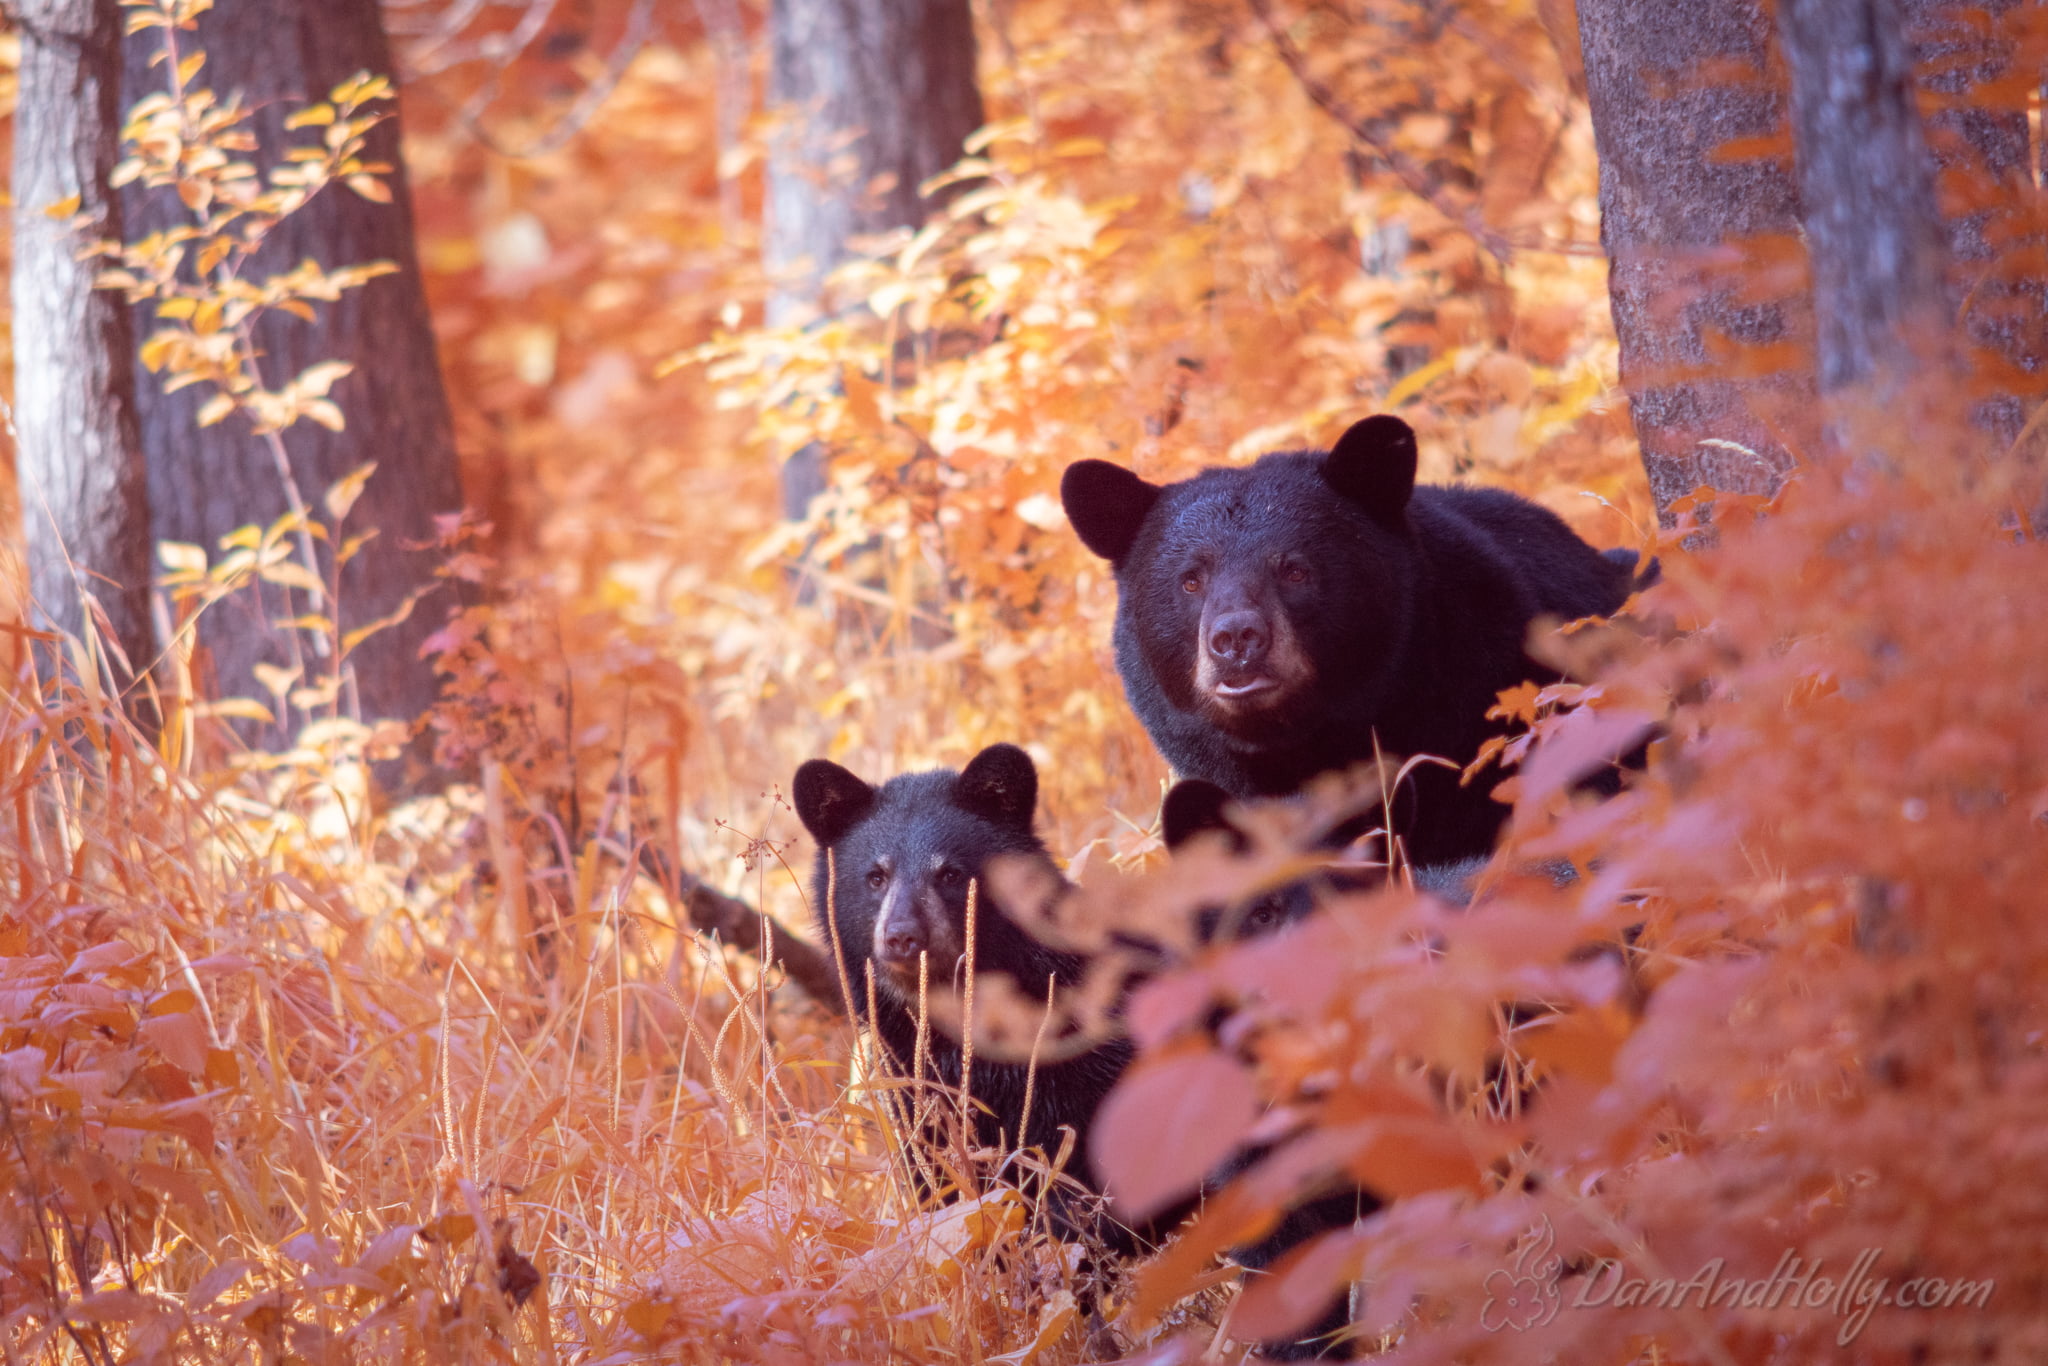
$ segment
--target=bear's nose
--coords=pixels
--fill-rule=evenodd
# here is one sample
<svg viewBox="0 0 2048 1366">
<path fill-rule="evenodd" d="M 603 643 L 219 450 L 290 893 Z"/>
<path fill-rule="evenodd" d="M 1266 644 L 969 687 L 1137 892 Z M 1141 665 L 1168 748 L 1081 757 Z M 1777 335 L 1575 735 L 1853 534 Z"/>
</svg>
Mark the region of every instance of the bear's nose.
<svg viewBox="0 0 2048 1366">
<path fill-rule="evenodd" d="M 1220 614 L 1212 623 L 1208 639 L 1208 650 L 1221 662 L 1242 668 L 1254 667 L 1263 659 L 1270 641 L 1270 630 L 1261 613 L 1251 609 L 1242 609 Z"/>
<path fill-rule="evenodd" d="M 887 962 L 912 964 L 929 948 L 929 938 L 922 918 L 904 908 L 893 906 L 887 908 L 875 935 L 875 949 L 878 957 Z"/>
</svg>

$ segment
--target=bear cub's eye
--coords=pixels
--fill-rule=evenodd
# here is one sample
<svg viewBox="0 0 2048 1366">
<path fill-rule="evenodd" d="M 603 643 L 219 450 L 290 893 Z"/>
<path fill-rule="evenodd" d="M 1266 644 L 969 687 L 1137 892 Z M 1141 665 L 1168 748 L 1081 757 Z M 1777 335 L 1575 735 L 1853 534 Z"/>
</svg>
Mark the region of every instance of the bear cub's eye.
<svg viewBox="0 0 2048 1366">
<path fill-rule="evenodd" d="M 1283 581 L 1290 584 L 1301 584 L 1307 582 L 1309 578 L 1309 573 L 1306 567 L 1300 564 L 1291 562 L 1281 565 L 1280 576 Z"/>
<path fill-rule="evenodd" d="M 940 886 L 949 887 L 958 885 L 963 878 L 960 870 L 949 865 L 941 867 L 937 872 L 936 879 Z"/>
<path fill-rule="evenodd" d="M 887 883 L 887 873 L 879 866 L 870 869 L 866 875 L 866 881 L 870 888 L 880 891 Z"/>
<path fill-rule="evenodd" d="M 1198 573 L 1190 571 L 1183 578 L 1181 585 L 1184 591 L 1191 594 L 1200 591 L 1201 585 L 1201 579 Z"/>
</svg>

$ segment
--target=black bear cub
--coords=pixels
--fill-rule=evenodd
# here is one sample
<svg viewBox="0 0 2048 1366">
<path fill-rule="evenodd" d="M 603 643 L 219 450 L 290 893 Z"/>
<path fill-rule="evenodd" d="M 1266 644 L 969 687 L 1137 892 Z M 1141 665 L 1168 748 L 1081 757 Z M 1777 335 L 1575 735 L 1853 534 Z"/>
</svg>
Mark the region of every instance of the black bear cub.
<svg viewBox="0 0 2048 1366">
<path fill-rule="evenodd" d="M 871 1026 L 900 1070 L 909 1071 L 915 1050 L 920 955 L 933 989 L 963 987 L 969 881 L 980 880 L 975 929 L 975 971 L 1009 974 L 1026 999 L 1045 996 L 1049 977 L 1065 987 L 1080 981 L 1087 961 L 1043 944 L 1001 911 L 988 894 L 983 870 L 999 854 L 1052 860 L 1032 828 L 1038 778 L 1030 757 L 1014 745 L 997 744 L 980 751 L 962 771 L 938 770 L 897 776 L 877 788 L 829 760 L 806 761 L 795 774 L 791 792 L 799 818 L 817 845 L 812 904 L 826 947 L 843 957 L 856 1012 L 866 1016 L 871 979 L 875 1006 Z M 1099 1188 L 1087 1163 L 1088 1129 L 1096 1110 L 1131 1058 L 1127 1044 L 1113 1040 L 1075 1058 L 1038 1065 L 1028 1117 L 1024 1112 L 1029 1064 L 976 1056 L 971 1079 L 979 1146 L 1038 1147 L 1050 1156 L 1060 1150 L 1062 1125 L 1074 1129 L 1077 1142 L 1071 1174 L 1092 1189 Z M 927 1038 L 932 1077 L 958 1088 L 964 1066 L 961 1042 L 933 1023 Z"/>
<path fill-rule="evenodd" d="M 1498 726 L 1484 718 L 1497 693 L 1527 679 L 1556 680 L 1523 649 L 1530 622 L 1543 614 L 1569 620 L 1618 610 L 1632 588 L 1633 554 L 1595 551 L 1549 511 L 1504 490 L 1416 485 L 1416 438 L 1402 420 L 1383 414 L 1352 425 L 1330 451 L 1271 452 L 1247 467 L 1209 468 L 1190 479 L 1160 487 L 1106 461 L 1084 460 L 1067 467 L 1062 483 L 1063 507 L 1085 545 L 1113 565 L 1119 594 L 1114 637 L 1119 668 L 1131 705 L 1179 775 L 1210 780 L 1237 798 L 1292 794 L 1316 774 L 1376 758 L 1430 755 L 1467 765 Z M 1416 867 L 1487 854 L 1507 811 L 1491 799 L 1492 780 L 1461 787 L 1456 771 L 1418 764 L 1397 796 L 1392 823 Z"/>
</svg>

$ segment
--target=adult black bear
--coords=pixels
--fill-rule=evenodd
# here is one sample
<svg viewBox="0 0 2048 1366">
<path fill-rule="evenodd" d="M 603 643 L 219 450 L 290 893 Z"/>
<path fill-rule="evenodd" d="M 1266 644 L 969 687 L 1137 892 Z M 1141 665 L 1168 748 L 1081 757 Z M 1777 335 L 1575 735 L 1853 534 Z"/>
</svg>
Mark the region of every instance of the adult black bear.
<svg viewBox="0 0 2048 1366">
<path fill-rule="evenodd" d="M 1384 869 L 1347 867 L 1339 864 L 1280 886 L 1237 906 L 1203 909 L 1200 924 L 1203 939 L 1246 939 L 1275 932 L 1315 912 L 1330 897 L 1376 889 L 1388 877 Z M 1380 1209 L 1383 1203 L 1371 1190 L 1337 1183 L 1335 1188 L 1288 1209 L 1259 1242 L 1231 1250 L 1232 1259 L 1252 1271 L 1267 1270 L 1292 1250 L 1321 1235 L 1348 1226 Z M 1239 855 L 1250 849 L 1253 839 L 1234 799 L 1215 783 L 1186 778 L 1169 789 L 1161 808 L 1162 835 L 1170 852 L 1205 834 L 1221 839 Z M 1342 1335 L 1351 1320 L 1348 1296 L 1335 1296 L 1298 1340 L 1261 1344 L 1261 1356 L 1273 1360 L 1302 1360 L 1347 1355 L 1351 1348 Z M 1407 872 L 1414 888 L 1454 907 L 1470 907 L 1490 859 L 1476 856 L 1451 862 L 1414 867 Z M 1207 1188 L 1213 1190 L 1256 1165 L 1272 1152 L 1272 1144 L 1260 1144 L 1238 1151 L 1212 1176 Z M 1501 1095 L 1514 1086 L 1520 1106 L 1533 1101 L 1534 1089 L 1518 1084 L 1498 1056 L 1488 1058 L 1485 1085 Z M 1577 872 L 1568 861 L 1529 868 L 1561 886 L 1577 880 Z M 1522 1021 L 1544 1011 L 1543 1007 L 1510 1003 L 1502 1007 L 1511 1020 Z"/>
<path fill-rule="evenodd" d="M 812 903 L 828 951 L 843 957 L 855 1009 L 865 1016 L 872 978 L 875 1007 L 871 1026 L 901 1070 L 911 1067 L 916 1043 L 919 958 L 925 956 L 932 987 L 963 987 L 968 883 L 980 879 L 975 931 L 975 969 L 1011 975 L 1026 998 L 1045 996 L 1049 976 L 1064 987 L 1079 982 L 1087 963 L 1080 955 L 1055 951 L 1007 916 L 986 893 L 985 866 L 1000 853 L 1052 861 L 1032 827 L 1038 779 L 1030 756 L 1011 744 L 984 748 L 960 773 L 940 770 L 897 776 L 877 788 L 828 760 L 809 760 L 795 774 L 791 793 L 800 819 L 817 844 Z M 1089 1127 L 1101 1101 L 1130 1061 L 1129 1044 L 1113 1039 L 1071 1059 L 1040 1064 L 1032 1081 L 1027 1063 L 976 1057 L 969 1086 L 977 1107 L 977 1145 L 1060 1149 L 1062 1125 L 1076 1130 L 1074 1176 L 1092 1189 L 1099 1188 L 1087 1161 Z M 935 1024 L 927 1031 L 931 1075 L 949 1087 L 960 1086 L 964 1057 L 960 1041 Z"/>
<path fill-rule="evenodd" d="M 1251 938 L 1300 919 L 1313 911 L 1324 895 L 1370 890 L 1384 884 L 1386 871 L 1371 867 L 1359 869 L 1339 865 L 1271 890 L 1242 907 L 1204 911 L 1198 928 L 1203 940 Z M 1200 834 L 1213 833 L 1223 838 L 1234 853 L 1243 853 L 1249 846 L 1249 836 L 1232 815 L 1233 797 L 1217 784 L 1197 777 L 1176 782 L 1163 799 L 1160 817 L 1163 840 L 1169 852 L 1176 851 Z M 1476 882 L 1491 861 L 1485 855 L 1409 869 L 1408 876 L 1414 888 L 1457 907 L 1471 905 Z"/>
<path fill-rule="evenodd" d="M 1208 779 L 1238 798 L 1291 794 L 1318 773 L 1388 756 L 1430 755 L 1467 765 L 1498 726 L 1484 718 L 1497 693 L 1527 679 L 1557 678 L 1523 650 L 1528 627 L 1540 615 L 1571 619 L 1618 610 L 1632 588 L 1633 555 L 1595 551 L 1549 511 L 1501 489 L 1416 486 L 1417 445 L 1408 424 L 1385 414 L 1353 424 L 1330 451 L 1272 452 L 1248 467 L 1210 468 L 1187 480 L 1159 487 L 1105 461 L 1071 464 L 1061 481 L 1064 509 L 1084 543 L 1114 566 L 1119 592 L 1114 644 L 1127 695 L 1158 747 L 1182 776 Z M 1427 867 L 1487 853 L 1507 812 L 1491 799 L 1492 779 L 1462 787 L 1454 770 L 1419 764 L 1397 798 L 1392 820 L 1410 863 Z"/>
</svg>

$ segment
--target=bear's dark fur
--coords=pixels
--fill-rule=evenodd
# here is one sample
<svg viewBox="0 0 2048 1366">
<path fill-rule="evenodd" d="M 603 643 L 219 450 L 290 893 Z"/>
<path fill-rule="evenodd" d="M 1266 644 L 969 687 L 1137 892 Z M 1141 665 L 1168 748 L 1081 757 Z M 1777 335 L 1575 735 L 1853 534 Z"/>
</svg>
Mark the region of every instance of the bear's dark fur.
<svg viewBox="0 0 2048 1366">
<path fill-rule="evenodd" d="M 1312 912 L 1323 894 L 1370 890 L 1382 884 L 1385 872 L 1375 869 L 1358 871 L 1336 868 L 1274 888 L 1243 909 L 1241 915 L 1227 920 L 1206 910 L 1199 927 L 1203 940 L 1213 942 L 1220 928 L 1231 938 L 1248 938 L 1296 921 Z M 1249 837 L 1232 817 L 1231 808 L 1236 799 L 1215 783 L 1196 778 L 1178 781 L 1165 795 L 1160 816 L 1163 840 L 1170 853 L 1205 832 L 1221 836 L 1235 853 L 1243 853 L 1249 846 Z M 1456 907 L 1470 906 L 1477 880 L 1491 861 L 1485 856 L 1476 856 L 1447 863 L 1410 868 L 1408 876 L 1414 888 Z"/>
<path fill-rule="evenodd" d="M 1417 446 L 1408 424 L 1385 414 L 1352 425 L 1330 451 L 1273 452 L 1246 467 L 1210 468 L 1185 481 L 1159 487 L 1103 460 L 1078 461 L 1064 472 L 1061 495 L 1068 516 L 1086 546 L 1112 563 L 1119 589 L 1114 645 L 1128 698 L 1160 750 L 1181 776 L 1205 778 L 1239 798 L 1291 794 L 1316 774 L 1374 759 L 1431 755 L 1467 765 L 1498 726 L 1484 718 L 1497 693 L 1527 679 L 1556 680 L 1523 649 L 1530 623 L 1543 614 L 1566 620 L 1618 610 L 1631 590 L 1635 556 L 1595 551 L 1549 511 L 1504 490 L 1415 485 Z M 1487 853 L 1507 812 L 1491 799 L 1492 778 L 1461 788 L 1456 771 L 1419 764 L 1397 796 L 1392 822 L 1414 866 L 1440 864 Z"/>
<path fill-rule="evenodd" d="M 1274 932 L 1313 913 L 1327 897 L 1377 888 L 1387 878 L 1384 870 L 1331 868 L 1289 883 L 1235 908 L 1204 908 L 1200 927 L 1204 940 L 1243 939 Z M 1270 1268 L 1294 1248 L 1378 1211 L 1383 1202 L 1368 1189 L 1340 1186 L 1286 1210 L 1272 1230 L 1256 1243 L 1230 1250 L 1232 1259 L 1253 1272 Z M 1184 779 L 1168 791 L 1161 808 L 1161 831 L 1170 852 L 1205 834 L 1222 839 L 1234 853 L 1248 851 L 1252 838 L 1238 816 L 1236 801 L 1218 785 L 1201 779 Z M 1270 1360 L 1303 1360 L 1348 1355 L 1350 1346 L 1340 1336 L 1351 1320 L 1348 1296 L 1335 1296 L 1298 1340 L 1261 1344 L 1260 1355 Z M 1476 856 L 1451 862 L 1411 868 L 1408 875 L 1415 889 L 1457 908 L 1469 907 L 1490 859 Z M 1273 1145 L 1261 1143 L 1238 1151 L 1212 1175 L 1205 1188 L 1213 1191 L 1268 1157 Z M 1517 1085 L 1496 1056 L 1488 1058 L 1485 1085 L 1498 1095 Z M 1533 868 L 1562 886 L 1576 880 L 1576 870 L 1566 861 Z M 1543 1008 L 1510 1004 L 1504 1008 L 1511 1021 L 1533 1018 Z M 1520 1104 L 1527 1106 L 1535 1092 L 1518 1086 Z"/>
<path fill-rule="evenodd" d="M 869 1023 L 899 1069 L 907 1072 L 914 1057 L 919 953 L 928 955 L 928 981 L 933 988 L 962 987 L 969 880 L 980 879 L 975 932 L 975 971 L 1011 975 L 1026 999 L 1045 996 L 1049 976 L 1065 987 L 1078 982 L 1087 964 L 1081 956 L 1052 950 L 1003 913 L 986 892 L 985 866 L 1002 853 L 1052 861 L 1032 828 L 1038 779 L 1031 758 L 1012 744 L 984 748 L 960 773 L 943 770 L 901 775 L 876 788 L 829 760 L 812 760 L 799 767 L 791 787 L 798 816 L 817 844 L 812 903 L 828 952 L 842 954 L 856 1012 L 866 1016 L 870 977 L 874 983 L 875 1016 Z M 1116 1039 L 1074 1058 L 1038 1066 L 1029 1117 L 1024 1115 L 1028 1064 L 976 1057 L 970 1087 L 978 1106 L 976 1144 L 1060 1151 L 1062 1125 L 1073 1128 L 1078 1143 L 1069 1173 L 1094 1190 L 1099 1188 L 1087 1161 L 1089 1126 L 1101 1102 L 1130 1061 L 1129 1044 Z M 927 1034 L 932 1076 L 951 1088 L 960 1085 L 964 1055 L 959 1041 L 934 1023 Z"/>
</svg>

